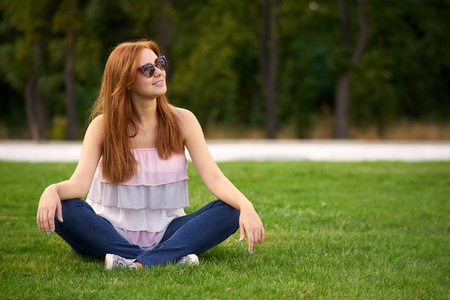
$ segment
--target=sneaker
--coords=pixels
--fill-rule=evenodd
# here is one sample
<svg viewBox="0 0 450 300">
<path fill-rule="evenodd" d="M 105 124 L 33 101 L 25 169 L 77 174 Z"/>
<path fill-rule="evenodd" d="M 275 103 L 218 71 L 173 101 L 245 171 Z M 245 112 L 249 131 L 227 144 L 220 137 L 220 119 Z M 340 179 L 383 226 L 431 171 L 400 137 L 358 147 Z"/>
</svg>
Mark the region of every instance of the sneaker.
<svg viewBox="0 0 450 300">
<path fill-rule="evenodd" d="M 199 265 L 199 261 L 198 256 L 194 254 L 190 254 L 190 255 L 185 256 L 181 258 L 181 260 L 177 263 L 180 264 L 197 265 Z"/>
<path fill-rule="evenodd" d="M 113 254 L 106 254 L 105 261 L 105 270 L 111 270 L 117 268 L 122 268 L 137 269 L 136 265 L 134 263 L 135 259 L 126 259 L 120 256 Z"/>
</svg>

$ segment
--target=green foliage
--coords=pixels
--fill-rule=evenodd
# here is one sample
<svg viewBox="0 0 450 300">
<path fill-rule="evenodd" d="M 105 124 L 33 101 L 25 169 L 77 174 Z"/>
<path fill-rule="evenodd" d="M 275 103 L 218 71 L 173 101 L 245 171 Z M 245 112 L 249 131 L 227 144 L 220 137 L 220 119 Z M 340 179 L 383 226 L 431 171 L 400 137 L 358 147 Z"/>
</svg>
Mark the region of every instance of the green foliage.
<svg viewBox="0 0 450 300">
<path fill-rule="evenodd" d="M 56 116 L 53 120 L 53 125 L 50 134 L 50 139 L 53 140 L 64 140 L 66 136 L 67 122 L 67 118 L 62 116 Z"/>
<path fill-rule="evenodd" d="M 245 1 L 233 1 L 218 0 L 210 1 L 209 5 L 193 4 L 185 12 L 181 11 L 177 20 L 189 19 L 189 22 L 180 27 L 174 50 L 174 56 L 185 58 L 174 62 L 172 82 L 169 88 L 169 94 L 176 103 L 189 108 L 196 112 L 200 121 L 204 124 L 210 121 L 219 121 L 230 124 L 237 122 L 249 122 L 248 115 L 252 109 L 251 104 L 252 94 L 260 90 L 255 87 L 259 80 L 257 69 L 258 49 L 257 23 L 259 19 L 257 7 Z M 218 13 L 211 13 L 212 9 Z"/>
<path fill-rule="evenodd" d="M 0 299 L 32 298 L 131 299 L 165 298 L 186 299 L 268 299 L 312 297 L 334 299 L 448 299 L 449 290 L 450 258 L 448 250 L 448 229 L 450 225 L 448 199 L 450 192 L 450 162 L 405 163 L 401 162 L 366 162 L 344 163 L 318 162 L 228 162 L 219 164 L 222 170 L 253 202 L 264 223 L 266 235 L 263 245 L 257 247 L 251 256 L 246 251 L 246 242 L 238 243 L 238 233 L 216 247 L 201 255 L 199 267 L 168 265 L 135 272 L 127 270 L 103 271 L 103 261 L 94 258 L 77 256 L 55 233 L 47 237 L 37 229 L 35 216 L 40 194 L 48 184 L 67 179 L 75 169 L 76 164 L 0 162 L 0 181 L 2 185 L 2 196 L 0 200 Z M 213 199 L 202 183 L 191 164 L 189 168 L 191 206 L 185 211 L 192 212 Z"/>
<path fill-rule="evenodd" d="M 75 11 L 67 11 L 68 1 L 44 0 L 0 0 L 0 85 L 3 91 L 0 117 L 2 125 L 11 129 L 20 125 L 11 116 L 24 115 L 23 100 L 24 88 L 31 74 L 33 64 L 40 63 L 35 57 L 33 42 L 37 37 L 45 37 L 47 49 L 47 62 L 39 67 L 39 83 L 48 98 L 51 119 L 65 114 L 65 91 L 63 74 L 65 49 L 65 33 L 70 23 L 75 25 L 75 76 L 79 126 L 86 121 L 86 112 L 96 98 L 105 62 L 112 48 L 120 42 L 147 37 L 163 43 L 164 50 L 169 54 L 168 85 L 168 96 L 174 104 L 191 109 L 195 112 L 203 126 L 211 124 L 264 126 L 265 114 L 262 98 L 262 81 L 259 63 L 262 10 L 260 1 L 217 0 L 148 1 L 94 0 L 77 1 Z M 350 124 L 361 127 L 376 125 L 381 132 L 398 120 L 406 120 L 438 123 L 447 120 L 450 114 L 450 95 L 449 80 L 450 58 L 447 54 L 450 44 L 449 32 L 450 4 L 444 0 L 416 1 L 381 1 L 366 1 L 369 32 L 368 42 L 358 67 L 352 69 L 352 82 L 350 102 Z M 282 0 L 278 11 L 280 59 L 277 94 L 278 123 L 280 128 L 294 124 L 299 137 L 308 137 L 317 120 L 334 110 L 334 89 L 339 67 L 349 64 L 349 57 L 358 36 L 357 6 L 355 1 L 348 1 L 350 19 L 351 47 L 341 47 L 342 36 L 336 1 Z"/>
</svg>

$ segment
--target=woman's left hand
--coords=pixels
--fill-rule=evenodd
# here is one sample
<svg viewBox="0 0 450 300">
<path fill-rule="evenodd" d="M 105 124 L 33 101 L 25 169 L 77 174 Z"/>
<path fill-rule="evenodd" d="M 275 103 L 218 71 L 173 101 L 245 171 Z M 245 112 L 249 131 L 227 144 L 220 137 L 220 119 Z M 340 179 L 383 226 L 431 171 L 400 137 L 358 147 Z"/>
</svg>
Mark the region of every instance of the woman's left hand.
<svg viewBox="0 0 450 300">
<path fill-rule="evenodd" d="M 251 255 L 256 244 L 262 244 L 264 237 L 264 228 L 261 220 L 255 210 L 251 204 L 241 208 L 240 215 L 239 223 L 240 227 L 240 237 L 239 241 L 245 240 L 245 235 L 247 235 L 248 241 L 248 250 Z"/>
<path fill-rule="evenodd" d="M 206 186 L 216 198 L 221 200 L 233 207 L 240 210 L 239 227 L 240 225 L 240 241 L 244 240 L 246 235 L 248 239 L 248 250 L 251 254 L 254 247 L 257 243 L 261 244 L 264 238 L 264 230 L 263 225 L 259 217 L 250 201 L 225 177 L 215 162 L 207 146 L 200 124 L 192 112 L 180 108 L 178 116 L 183 125 L 184 141 L 185 145 L 188 150 L 195 167 Z"/>
</svg>

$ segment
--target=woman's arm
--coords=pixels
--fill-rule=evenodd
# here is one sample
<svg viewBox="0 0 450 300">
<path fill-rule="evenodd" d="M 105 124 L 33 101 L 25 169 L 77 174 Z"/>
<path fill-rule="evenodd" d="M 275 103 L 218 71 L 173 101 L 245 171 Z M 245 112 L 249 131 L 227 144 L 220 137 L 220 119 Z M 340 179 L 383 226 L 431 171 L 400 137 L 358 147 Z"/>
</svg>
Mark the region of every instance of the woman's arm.
<svg viewBox="0 0 450 300">
<path fill-rule="evenodd" d="M 240 211 L 240 241 L 244 239 L 246 233 L 249 244 L 248 251 L 252 252 L 255 245 L 262 242 L 264 238 L 264 230 L 263 225 L 251 202 L 229 181 L 221 171 L 213 159 L 207 147 L 203 132 L 199 123 L 194 115 L 190 111 L 184 110 L 180 110 L 179 117 L 184 127 L 184 141 L 195 167 L 206 186 L 214 196 Z"/>
<path fill-rule="evenodd" d="M 51 185 L 45 189 L 40 199 L 37 214 L 37 223 L 40 229 L 48 234 L 55 229 L 54 221 L 55 211 L 58 220 L 63 221 L 61 206 L 61 200 L 77 198 L 84 198 L 88 192 L 97 166 L 102 152 L 102 140 L 103 136 L 102 131 L 102 117 L 100 116 L 93 120 L 87 129 L 83 143 L 80 159 L 76 169 L 70 179 Z"/>
</svg>

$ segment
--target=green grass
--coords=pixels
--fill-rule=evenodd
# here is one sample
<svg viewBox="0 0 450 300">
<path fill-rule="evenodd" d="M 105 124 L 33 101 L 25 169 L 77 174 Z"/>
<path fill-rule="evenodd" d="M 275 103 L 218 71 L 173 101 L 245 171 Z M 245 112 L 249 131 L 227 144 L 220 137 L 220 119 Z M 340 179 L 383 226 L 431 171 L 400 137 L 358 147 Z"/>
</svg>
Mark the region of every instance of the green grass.
<svg viewBox="0 0 450 300">
<path fill-rule="evenodd" d="M 219 164 L 223 171 L 254 203 L 265 225 L 266 238 L 262 246 L 258 246 L 252 255 L 248 254 L 246 243 L 238 243 L 238 234 L 200 256 L 200 267 L 168 265 L 135 272 L 127 270 L 103 271 L 103 262 L 89 257 L 79 257 L 55 234 L 48 238 L 36 228 L 35 215 L 40 194 L 49 183 L 69 178 L 76 164 L 0 162 L 0 299 L 44 299 L 48 298 L 65 299 L 73 298 L 86 299 L 276 299 L 280 298 L 381 299 L 450 299 L 450 162 L 422 162 L 418 163 L 384 162 L 339 163 L 323 162 L 231 162 Z M 190 164 L 190 188 L 191 206 L 185 211 L 190 212 L 213 200 Z"/>
</svg>

